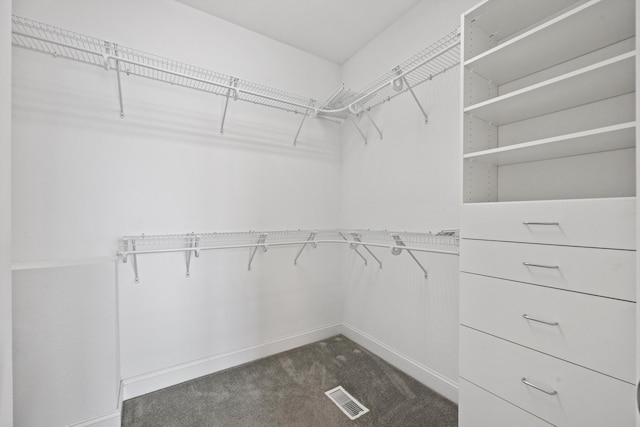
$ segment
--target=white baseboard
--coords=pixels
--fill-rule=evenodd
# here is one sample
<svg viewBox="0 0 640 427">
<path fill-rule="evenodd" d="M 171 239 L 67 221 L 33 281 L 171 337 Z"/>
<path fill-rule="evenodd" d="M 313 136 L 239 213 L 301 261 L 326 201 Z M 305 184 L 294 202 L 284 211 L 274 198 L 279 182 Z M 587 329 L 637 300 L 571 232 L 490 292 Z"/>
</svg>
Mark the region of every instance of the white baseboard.
<svg viewBox="0 0 640 427">
<path fill-rule="evenodd" d="M 126 400 L 164 388 L 239 365 L 308 344 L 336 335 L 341 334 L 341 324 L 335 324 L 303 332 L 237 351 L 205 358 L 147 374 L 129 378 L 123 379 L 123 388 L 122 399 Z"/>
<path fill-rule="evenodd" d="M 395 350 L 362 331 L 351 325 L 347 324 L 343 324 L 339 331 L 348 338 L 375 354 L 381 358 L 440 394 L 452 401 L 458 404 L 458 384 L 452 380 L 443 376 L 427 367 Z"/>
<path fill-rule="evenodd" d="M 74 424 L 67 426 L 68 427 L 121 427 L 121 412 L 119 409 L 110 413 L 97 417 Z"/>
</svg>

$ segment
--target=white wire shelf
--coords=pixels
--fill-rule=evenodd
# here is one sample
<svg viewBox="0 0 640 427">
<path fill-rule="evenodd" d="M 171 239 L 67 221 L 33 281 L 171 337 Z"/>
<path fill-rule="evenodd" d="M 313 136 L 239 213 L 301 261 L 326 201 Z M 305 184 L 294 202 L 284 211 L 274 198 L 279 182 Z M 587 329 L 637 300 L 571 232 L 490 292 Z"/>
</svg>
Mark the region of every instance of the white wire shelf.
<svg viewBox="0 0 640 427">
<path fill-rule="evenodd" d="M 399 232 L 367 230 L 282 230 L 278 231 L 259 231 L 157 235 L 145 235 L 125 236 L 120 239 L 117 255 L 125 264 L 131 256 L 136 282 L 138 282 L 137 255 L 158 253 L 181 252 L 186 253 L 187 278 L 190 274 L 191 255 L 199 256 L 201 251 L 228 249 L 251 249 L 248 265 L 249 271 L 258 248 L 265 252 L 269 247 L 288 246 L 300 247 L 294 260 L 294 265 L 297 265 L 298 259 L 308 244 L 315 248 L 318 244 L 348 244 L 367 265 L 369 259 L 358 250 L 362 248 L 382 267 L 382 263 L 369 247 L 373 247 L 390 249 L 394 256 L 406 251 L 420 267 L 427 278 L 428 272 L 412 252 L 425 252 L 450 255 L 459 255 L 459 230 L 443 230 L 437 233 L 425 232 Z"/>
<path fill-rule="evenodd" d="M 413 95 L 427 121 L 427 115 L 415 94 L 413 88 L 458 65 L 460 61 L 460 34 L 458 28 L 357 92 L 342 88 L 322 104 L 318 100 L 288 92 L 149 53 L 14 15 L 12 19 L 12 42 L 14 46 L 101 67 L 108 71 L 114 71 L 117 76 L 120 114 L 124 118 L 124 107 L 121 76 L 137 76 L 226 97 L 220 132 L 224 133 L 224 125 L 229 99 L 239 100 L 304 115 L 294 139 L 294 146 L 306 117 L 314 117 L 341 122 L 352 116 L 368 110 L 408 91 Z"/>
<path fill-rule="evenodd" d="M 296 113 L 307 114 L 316 107 L 317 101 L 311 98 L 307 98 L 238 78 L 180 62 L 103 40 L 14 15 L 12 21 L 12 41 L 14 46 L 20 47 L 97 66 L 129 75 L 133 75 L 224 96 L 230 96 L 236 99 Z"/>
<path fill-rule="evenodd" d="M 332 99 L 320 112 L 327 115 L 338 115 L 347 113 L 357 113 L 364 110 L 368 110 L 387 102 L 399 95 L 410 91 L 417 86 L 428 81 L 452 68 L 456 67 L 460 62 L 460 29 L 457 28 L 383 75 L 373 81 L 358 91 L 343 90 Z"/>
</svg>

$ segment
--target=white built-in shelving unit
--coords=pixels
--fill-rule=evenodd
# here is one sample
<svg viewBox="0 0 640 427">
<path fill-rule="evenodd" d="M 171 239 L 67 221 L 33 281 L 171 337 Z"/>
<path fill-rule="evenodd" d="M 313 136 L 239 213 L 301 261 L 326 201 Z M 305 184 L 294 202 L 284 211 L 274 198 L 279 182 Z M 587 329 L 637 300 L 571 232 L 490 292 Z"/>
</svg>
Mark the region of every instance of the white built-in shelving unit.
<svg viewBox="0 0 640 427">
<path fill-rule="evenodd" d="M 460 329 L 460 426 L 531 426 L 594 427 L 606 425 L 633 426 L 636 418 L 635 386 L 636 246 L 636 43 L 635 0 L 486 0 L 462 15 L 462 88 L 463 198 L 461 230 Z"/>
<path fill-rule="evenodd" d="M 523 192 L 535 187 L 535 182 L 546 185 L 547 181 L 538 177 L 548 172 L 548 161 L 565 163 L 566 175 L 557 177 L 558 185 L 548 198 L 560 199 L 586 197 L 591 178 L 584 180 L 584 191 L 573 191 L 582 175 L 605 174 L 612 197 L 635 196 L 635 171 L 625 159 L 635 146 L 634 139 L 629 137 L 635 122 L 634 100 L 635 92 L 635 21 L 632 14 L 633 0 L 593 0 L 585 2 L 536 2 L 536 14 L 527 15 L 527 2 L 485 2 L 465 15 L 463 55 L 464 104 L 463 125 L 465 187 L 464 202 L 490 202 L 547 198 L 543 189 L 532 190 L 530 196 L 524 193 L 501 192 L 501 181 L 517 179 L 529 182 L 521 187 Z M 519 17 L 506 16 L 504 10 L 518 11 Z M 593 197 L 600 197 L 607 192 L 600 187 Z M 536 162 L 520 169 L 513 165 Z M 504 20 L 488 16 L 502 16 Z"/>
</svg>

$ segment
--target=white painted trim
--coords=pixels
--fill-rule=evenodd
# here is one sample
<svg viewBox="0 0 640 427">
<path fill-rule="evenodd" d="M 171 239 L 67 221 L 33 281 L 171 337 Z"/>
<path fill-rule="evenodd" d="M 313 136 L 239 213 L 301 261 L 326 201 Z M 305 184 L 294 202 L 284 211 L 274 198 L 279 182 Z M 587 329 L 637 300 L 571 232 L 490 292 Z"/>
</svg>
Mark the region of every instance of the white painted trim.
<svg viewBox="0 0 640 427">
<path fill-rule="evenodd" d="M 105 427 L 119 427 L 121 424 L 121 413 L 119 409 L 104 415 L 94 418 L 77 423 L 66 426 L 69 427 L 90 427 L 94 426 Z"/>
<path fill-rule="evenodd" d="M 105 256 L 101 257 L 96 257 L 76 259 L 66 260 L 45 261 L 29 262 L 14 262 L 11 266 L 12 271 L 26 270 L 50 268 L 61 267 L 85 265 L 95 264 L 110 263 L 116 262 L 118 258 L 117 256 Z"/>
<path fill-rule="evenodd" d="M 401 353 L 353 326 L 345 323 L 341 327 L 341 333 L 350 339 L 417 380 L 452 401 L 458 404 L 458 384 L 454 381 L 427 367 Z"/>
<path fill-rule="evenodd" d="M 334 324 L 284 337 L 265 343 L 229 353 L 200 359 L 153 372 L 129 378 L 123 379 L 123 399 L 126 400 L 164 388 L 252 361 L 331 337 L 341 333 L 341 324 Z"/>
</svg>

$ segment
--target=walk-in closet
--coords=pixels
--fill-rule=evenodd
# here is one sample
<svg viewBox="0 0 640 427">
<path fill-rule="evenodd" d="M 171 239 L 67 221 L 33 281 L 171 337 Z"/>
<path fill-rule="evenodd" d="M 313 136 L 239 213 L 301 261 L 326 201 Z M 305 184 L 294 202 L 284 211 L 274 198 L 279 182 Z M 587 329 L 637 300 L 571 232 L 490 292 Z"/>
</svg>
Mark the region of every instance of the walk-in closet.
<svg viewBox="0 0 640 427">
<path fill-rule="evenodd" d="M 0 0 L 0 283 L 0 427 L 282 427 L 287 426 L 476 427 L 640 427 L 640 316 L 637 312 L 637 96 L 637 0 L 56 0 Z"/>
</svg>

